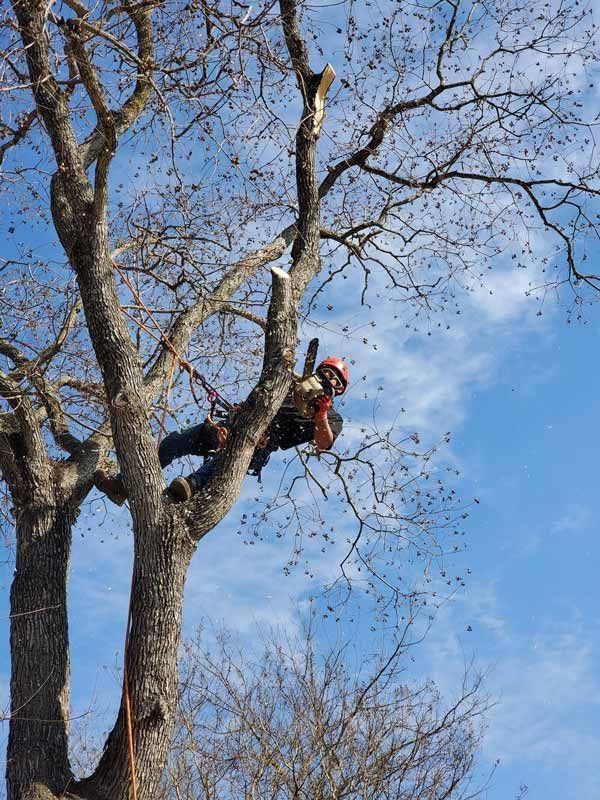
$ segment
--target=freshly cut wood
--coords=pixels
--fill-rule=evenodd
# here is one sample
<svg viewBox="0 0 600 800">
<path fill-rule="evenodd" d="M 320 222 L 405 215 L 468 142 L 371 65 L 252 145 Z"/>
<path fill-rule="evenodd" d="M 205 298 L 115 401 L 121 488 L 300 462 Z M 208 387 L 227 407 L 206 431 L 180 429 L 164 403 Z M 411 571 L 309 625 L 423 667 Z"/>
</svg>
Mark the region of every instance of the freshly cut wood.
<svg viewBox="0 0 600 800">
<path fill-rule="evenodd" d="M 336 76 L 336 74 L 332 66 L 328 63 L 321 74 L 319 83 L 315 98 L 315 107 L 313 127 L 313 132 L 315 136 L 319 135 L 325 116 L 325 101 L 327 93 L 332 83 Z"/>
</svg>

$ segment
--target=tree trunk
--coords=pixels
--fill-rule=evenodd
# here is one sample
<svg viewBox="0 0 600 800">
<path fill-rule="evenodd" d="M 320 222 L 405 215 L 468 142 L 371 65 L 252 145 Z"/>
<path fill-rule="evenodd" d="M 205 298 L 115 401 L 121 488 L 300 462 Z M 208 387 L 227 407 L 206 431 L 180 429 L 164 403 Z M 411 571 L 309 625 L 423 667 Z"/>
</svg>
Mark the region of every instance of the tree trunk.
<svg viewBox="0 0 600 800">
<path fill-rule="evenodd" d="M 177 697 L 177 660 L 180 634 L 185 577 L 195 546 L 186 533 L 181 511 L 172 508 L 172 513 L 163 515 L 162 524 L 150 525 L 134 537 L 136 541 L 132 590 L 132 614 L 127 663 L 130 693 L 137 787 L 140 800 L 154 797 L 161 777 L 172 733 Z M 71 791 L 81 797 L 102 800 L 128 800 L 131 796 L 131 777 L 123 698 L 116 723 L 108 739 L 101 759 L 92 776 L 71 787 Z"/>
<path fill-rule="evenodd" d="M 68 509 L 51 501 L 52 490 L 42 489 L 39 501 L 17 509 L 17 543 L 16 568 L 10 594 L 11 610 L 10 642 L 12 661 L 11 684 L 11 712 L 6 767 L 8 800 L 22 800 L 26 796 L 40 796 L 33 784 L 40 784 L 60 795 L 72 780 L 68 757 L 69 684 L 70 676 L 66 587 L 67 574 L 70 556 L 72 515 Z"/>
</svg>

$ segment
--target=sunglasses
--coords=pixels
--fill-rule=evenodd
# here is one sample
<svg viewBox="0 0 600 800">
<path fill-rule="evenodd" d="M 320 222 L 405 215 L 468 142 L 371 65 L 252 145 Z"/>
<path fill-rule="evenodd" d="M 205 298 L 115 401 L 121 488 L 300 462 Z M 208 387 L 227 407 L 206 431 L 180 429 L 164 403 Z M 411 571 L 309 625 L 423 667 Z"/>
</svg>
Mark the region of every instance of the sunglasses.
<svg viewBox="0 0 600 800">
<path fill-rule="evenodd" d="M 326 380 L 336 395 L 342 394 L 344 390 L 343 383 L 335 370 L 326 367 L 318 369 L 318 375 Z"/>
</svg>

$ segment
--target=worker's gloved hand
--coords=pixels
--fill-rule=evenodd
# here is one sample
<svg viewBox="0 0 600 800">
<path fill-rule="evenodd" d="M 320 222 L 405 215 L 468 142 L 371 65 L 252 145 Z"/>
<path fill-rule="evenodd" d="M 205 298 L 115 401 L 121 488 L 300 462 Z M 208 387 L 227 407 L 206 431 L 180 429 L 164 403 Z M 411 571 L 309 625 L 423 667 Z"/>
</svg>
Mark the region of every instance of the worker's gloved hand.
<svg viewBox="0 0 600 800">
<path fill-rule="evenodd" d="M 332 402 L 331 398 L 326 395 L 323 395 L 316 398 L 314 402 L 315 408 L 316 410 L 314 416 L 314 421 L 322 421 L 326 419 L 328 411 L 332 408 Z"/>
<path fill-rule="evenodd" d="M 227 427 L 219 425 L 217 425 L 216 430 L 217 450 L 221 450 L 225 446 L 228 436 L 229 431 Z"/>
</svg>

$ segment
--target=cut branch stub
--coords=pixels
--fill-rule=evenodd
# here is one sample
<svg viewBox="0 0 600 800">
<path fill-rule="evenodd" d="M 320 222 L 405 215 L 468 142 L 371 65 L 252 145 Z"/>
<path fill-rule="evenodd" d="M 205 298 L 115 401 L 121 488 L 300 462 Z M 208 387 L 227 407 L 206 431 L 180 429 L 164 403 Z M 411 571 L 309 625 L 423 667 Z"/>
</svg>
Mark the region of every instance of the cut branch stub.
<svg viewBox="0 0 600 800">
<path fill-rule="evenodd" d="M 321 74 L 314 100 L 313 133 L 315 138 L 319 136 L 325 117 L 325 101 L 327 93 L 336 76 L 336 74 L 331 64 L 328 63 Z"/>
</svg>

